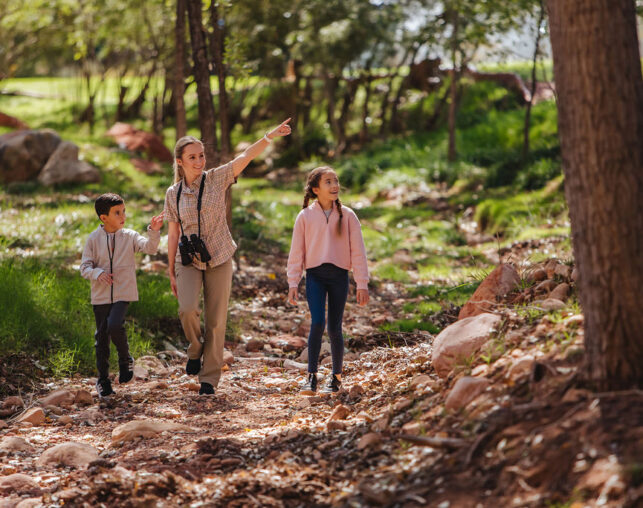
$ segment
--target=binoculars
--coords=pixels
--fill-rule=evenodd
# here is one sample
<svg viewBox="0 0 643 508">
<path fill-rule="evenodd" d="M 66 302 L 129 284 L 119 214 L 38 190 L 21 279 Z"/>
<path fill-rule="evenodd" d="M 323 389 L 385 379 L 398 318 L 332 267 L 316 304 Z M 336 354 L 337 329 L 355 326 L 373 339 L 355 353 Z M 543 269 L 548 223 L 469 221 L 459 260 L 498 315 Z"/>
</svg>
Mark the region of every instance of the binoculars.
<svg viewBox="0 0 643 508">
<path fill-rule="evenodd" d="M 201 262 L 206 263 L 210 261 L 211 257 L 202 239 L 195 234 L 191 234 L 189 240 L 186 235 L 182 235 L 178 244 L 182 264 L 186 266 L 191 264 L 195 255 L 198 254 Z"/>
</svg>

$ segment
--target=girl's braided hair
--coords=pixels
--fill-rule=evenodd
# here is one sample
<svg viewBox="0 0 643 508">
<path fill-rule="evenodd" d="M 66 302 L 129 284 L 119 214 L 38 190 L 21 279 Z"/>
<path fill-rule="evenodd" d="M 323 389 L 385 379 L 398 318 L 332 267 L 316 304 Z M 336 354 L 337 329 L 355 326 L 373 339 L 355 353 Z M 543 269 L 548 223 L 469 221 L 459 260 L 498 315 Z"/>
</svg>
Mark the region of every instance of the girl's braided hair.
<svg viewBox="0 0 643 508">
<path fill-rule="evenodd" d="M 312 170 L 308 177 L 305 188 L 305 194 L 302 209 L 307 208 L 311 199 L 316 199 L 317 197 L 313 190 L 314 187 L 318 187 L 323 174 L 329 171 L 335 171 L 330 166 L 321 166 Z M 337 233 L 341 235 L 341 227 L 343 216 L 341 200 L 338 197 L 335 201 L 339 215 L 339 220 L 337 226 Z"/>
</svg>

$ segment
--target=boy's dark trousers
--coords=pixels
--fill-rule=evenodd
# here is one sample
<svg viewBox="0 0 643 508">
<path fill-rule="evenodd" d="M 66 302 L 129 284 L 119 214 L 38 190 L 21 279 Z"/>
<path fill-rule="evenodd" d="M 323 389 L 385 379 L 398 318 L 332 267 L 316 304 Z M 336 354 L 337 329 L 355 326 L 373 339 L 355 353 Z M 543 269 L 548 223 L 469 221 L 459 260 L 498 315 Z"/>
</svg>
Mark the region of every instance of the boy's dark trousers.
<svg viewBox="0 0 643 508">
<path fill-rule="evenodd" d="M 94 305 L 93 307 L 96 323 L 95 343 L 97 370 L 99 379 L 108 377 L 109 371 L 110 339 L 114 344 L 118 353 L 119 364 L 127 364 L 129 357 L 129 348 L 126 334 L 124 326 L 124 319 L 128 308 L 129 302 L 119 301 L 112 304 L 108 304 Z"/>
</svg>

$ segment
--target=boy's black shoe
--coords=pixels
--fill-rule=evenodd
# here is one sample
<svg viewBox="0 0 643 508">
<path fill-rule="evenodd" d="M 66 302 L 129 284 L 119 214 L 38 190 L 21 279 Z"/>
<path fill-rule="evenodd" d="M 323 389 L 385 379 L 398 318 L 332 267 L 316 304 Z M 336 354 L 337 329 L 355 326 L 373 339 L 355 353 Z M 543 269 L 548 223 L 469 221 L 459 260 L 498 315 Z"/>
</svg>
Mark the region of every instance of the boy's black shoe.
<svg viewBox="0 0 643 508">
<path fill-rule="evenodd" d="M 198 359 L 188 359 L 186 366 L 186 373 L 189 375 L 194 375 L 198 374 L 201 368 L 201 358 L 196 358 Z"/>
<path fill-rule="evenodd" d="M 119 383 L 122 384 L 126 383 L 132 380 L 134 374 L 133 370 L 134 366 L 134 359 L 130 356 L 126 363 L 119 364 Z"/>
<path fill-rule="evenodd" d="M 96 383 L 96 387 L 98 394 L 99 398 L 107 397 L 114 394 L 111 384 L 110 380 L 107 378 L 99 378 Z"/>
<path fill-rule="evenodd" d="M 303 395 L 314 395 L 317 390 L 317 377 L 316 373 L 309 373 L 307 383 L 302 386 L 300 393 Z"/>
<path fill-rule="evenodd" d="M 333 375 L 332 373 L 330 381 L 327 384 L 323 389 L 324 394 L 325 393 L 330 393 L 337 392 L 340 390 L 341 386 L 341 382 L 334 373 Z"/>
<path fill-rule="evenodd" d="M 203 382 L 202 381 L 201 386 L 199 391 L 199 395 L 214 395 L 215 391 L 213 385 L 209 383 Z"/>
</svg>

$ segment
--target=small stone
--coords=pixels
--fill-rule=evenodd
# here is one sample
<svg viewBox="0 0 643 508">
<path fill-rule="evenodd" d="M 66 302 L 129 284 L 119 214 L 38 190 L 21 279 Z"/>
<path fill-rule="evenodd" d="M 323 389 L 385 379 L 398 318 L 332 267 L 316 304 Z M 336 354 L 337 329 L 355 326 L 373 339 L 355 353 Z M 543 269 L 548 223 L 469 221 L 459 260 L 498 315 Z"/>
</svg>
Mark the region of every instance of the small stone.
<svg viewBox="0 0 643 508">
<path fill-rule="evenodd" d="M 149 373 L 143 377 L 147 377 L 150 373 L 155 375 L 164 376 L 170 374 L 167 368 L 160 359 L 155 356 L 148 355 L 137 358 L 135 365 L 134 372 L 136 378 L 136 365 L 141 367 Z"/>
<path fill-rule="evenodd" d="M 40 400 L 41 406 L 70 406 L 74 401 L 75 393 L 66 389 L 56 390 L 57 391 L 52 392 Z"/>
<path fill-rule="evenodd" d="M 11 396 L 6 398 L 3 402 L 2 407 L 4 408 L 19 407 L 23 407 L 24 403 L 21 397 L 17 396 Z"/>
<path fill-rule="evenodd" d="M 566 280 L 570 279 L 572 271 L 573 271 L 571 266 L 566 264 L 562 264 L 558 263 L 554 270 L 554 274 Z"/>
<path fill-rule="evenodd" d="M 362 395 L 365 391 L 362 385 L 358 384 L 354 384 L 349 390 L 348 393 L 349 393 L 349 397 L 352 399 L 356 398 Z"/>
<path fill-rule="evenodd" d="M 549 295 L 549 298 L 559 300 L 564 302 L 567 298 L 570 292 L 570 288 L 569 284 L 565 283 L 561 283 L 554 288 Z"/>
<path fill-rule="evenodd" d="M 178 432 L 194 433 L 197 430 L 188 426 L 171 422 L 167 422 L 158 420 L 147 420 L 134 420 L 118 426 L 112 431 L 112 442 L 115 443 L 130 441 L 138 437 L 147 438 L 155 437 L 163 432 L 168 431 L 173 433 Z"/>
<path fill-rule="evenodd" d="M 411 406 L 413 402 L 411 399 L 407 398 L 403 398 L 397 402 L 393 405 L 393 411 L 397 413 L 404 410 Z"/>
<path fill-rule="evenodd" d="M 68 425 L 66 424 L 72 423 L 73 420 L 71 416 L 67 415 L 63 415 L 59 417 L 58 422 L 63 425 Z"/>
<path fill-rule="evenodd" d="M 135 364 L 133 370 L 135 379 L 145 379 L 149 377 L 149 373 L 148 370 L 137 364 Z"/>
<path fill-rule="evenodd" d="M 551 298 L 547 298 L 547 299 L 540 301 L 534 303 L 544 310 L 549 311 L 563 310 L 566 306 L 565 303 L 557 299 Z"/>
<path fill-rule="evenodd" d="M 279 335 L 281 336 L 274 337 L 269 340 L 269 342 L 272 347 L 280 349 L 287 352 L 290 351 L 303 350 L 307 344 L 306 340 L 301 337 L 296 336 L 292 335 Z"/>
<path fill-rule="evenodd" d="M 262 350 L 264 347 L 264 343 L 263 341 L 256 338 L 251 338 L 246 344 L 246 351 L 251 352 L 256 352 Z"/>
<path fill-rule="evenodd" d="M 429 376 L 425 374 L 421 374 L 413 378 L 410 385 L 412 389 L 415 389 L 423 385 L 427 385 L 431 380 L 430 376 Z"/>
<path fill-rule="evenodd" d="M 571 273 L 571 279 L 573 282 L 577 282 L 578 276 L 579 275 L 578 270 L 576 267 L 574 267 Z"/>
<path fill-rule="evenodd" d="M 514 361 L 507 373 L 507 377 L 514 382 L 523 377 L 530 375 L 533 369 L 535 362 L 534 357 L 530 355 L 526 355 Z"/>
<path fill-rule="evenodd" d="M 361 437 L 357 444 L 357 448 L 360 450 L 379 444 L 381 441 L 381 435 L 375 432 L 371 432 L 366 434 Z"/>
<path fill-rule="evenodd" d="M 545 280 L 547 277 L 547 273 L 542 267 L 538 267 L 534 269 L 527 272 L 526 277 L 527 280 L 533 282 L 539 282 Z"/>
<path fill-rule="evenodd" d="M 43 409 L 38 407 L 36 407 L 28 410 L 20 416 L 17 420 L 20 423 L 29 423 L 35 426 L 43 424 L 45 421 L 45 415 Z"/>
<path fill-rule="evenodd" d="M 84 405 L 89 405 L 93 404 L 93 400 L 92 396 L 90 392 L 86 390 L 78 390 L 75 395 L 74 402 L 75 404 Z"/>
<path fill-rule="evenodd" d="M 593 464 L 591 468 L 581 479 L 577 487 L 581 489 L 586 489 L 592 491 L 605 491 L 604 487 L 608 482 L 612 484 L 614 489 L 610 492 L 617 492 L 623 488 L 622 477 L 623 473 L 616 457 L 612 456 L 606 458 L 600 458 Z"/>
<path fill-rule="evenodd" d="M 347 426 L 346 422 L 341 421 L 337 420 L 331 420 L 326 423 L 326 427 L 327 431 L 341 431 L 346 430 Z"/>
<path fill-rule="evenodd" d="M 5 436 L 0 442 L 0 452 L 4 452 L 9 454 L 19 452 L 27 452 L 29 453 L 34 451 L 34 447 L 28 443 L 25 439 L 15 436 Z"/>
<path fill-rule="evenodd" d="M 419 422 L 415 421 L 412 421 L 407 423 L 402 426 L 402 432 L 406 434 L 414 435 L 418 435 L 422 432 L 422 428 Z"/>
<path fill-rule="evenodd" d="M 308 360 L 308 349 L 306 346 L 302 352 L 297 359 L 297 361 L 304 363 L 306 363 Z"/>
<path fill-rule="evenodd" d="M 489 382 L 486 378 L 466 377 L 461 377 L 456 383 L 451 391 L 448 395 L 445 402 L 445 409 L 455 411 L 465 407 L 487 388 Z"/>
<path fill-rule="evenodd" d="M 34 494 L 40 492 L 40 487 L 32 478 L 24 474 L 19 473 L 15 473 L 7 476 L 0 476 L 0 493 L 5 494 Z"/>
<path fill-rule="evenodd" d="M 340 405 L 336 406 L 329 418 L 329 421 L 336 420 L 342 420 L 347 418 L 350 413 L 350 409 L 349 408 L 345 406 L 340 404 Z"/>
<path fill-rule="evenodd" d="M 8 427 L 9 426 L 4 420 L 0 420 L 0 429 L 3 429 Z"/>
<path fill-rule="evenodd" d="M 233 364 L 235 360 L 233 354 L 229 351 L 224 349 L 223 360 L 226 365 L 231 365 Z"/>
<path fill-rule="evenodd" d="M 198 392 L 200 389 L 200 384 L 194 382 L 190 382 L 183 385 L 187 390 L 194 392 Z"/>
<path fill-rule="evenodd" d="M 390 420 L 390 415 L 386 414 L 381 417 L 375 421 L 376 422 L 371 425 L 371 430 L 375 432 L 382 432 L 386 430 L 388 428 Z"/>
<path fill-rule="evenodd" d="M 98 459 L 98 452 L 91 446 L 85 443 L 69 442 L 59 444 L 48 449 L 36 460 L 36 465 L 40 467 L 53 466 L 59 466 L 59 465 L 77 468 L 86 468 L 88 464 Z"/>
<path fill-rule="evenodd" d="M 322 366 L 331 365 L 332 363 L 332 357 L 330 356 L 326 356 L 328 357 L 323 358 L 320 363 Z"/>
<path fill-rule="evenodd" d="M 537 285 L 534 289 L 534 292 L 539 294 L 552 292 L 551 291 L 557 286 L 557 283 L 553 280 L 545 280 Z"/>
</svg>

